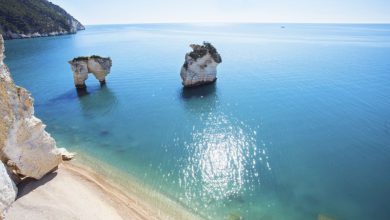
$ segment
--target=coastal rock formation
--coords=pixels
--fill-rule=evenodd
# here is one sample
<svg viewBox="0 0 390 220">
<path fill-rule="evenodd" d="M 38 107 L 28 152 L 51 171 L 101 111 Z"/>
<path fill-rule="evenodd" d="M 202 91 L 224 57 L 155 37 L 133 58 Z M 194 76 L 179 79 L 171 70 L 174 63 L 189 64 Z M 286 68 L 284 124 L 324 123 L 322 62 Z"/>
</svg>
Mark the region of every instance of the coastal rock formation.
<svg viewBox="0 0 390 220">
<path fill-rule="evenodd" d="M 69 62 L 71 66 L 73 73 L 74 81 L 76 88 L 81 89 L 86 88 L 85 81 L 88 77 L 88 73 L 92 73 L 101 84 L 105 84 L 105 78 L 110 72 L 112 64 L 111 58 L 105 58 L 98 56 L 94 55 L 89 57 L 79 57 L 75 58 Z"/>
<path fill-rule="evenodd" d="M 28 38 L 50 36 L 69 34 L 74 34 L 79 30 L 83 30 L 85 29 L 83 25 L 60 7 L 46 0 L 2 0 L 0 3 L 0 34 L 2 34 L 5 39 L 11 39 Z"/>
<path fill-rule="evenodd" d="M 16 186 L 9 176 L 5 167 L 3 163 L 0 160 L 0 219 L 2 219 L 3 212 L 6 210 L 15 199 L 17 195 L 18 190 Z"/>
<path fill-rule="evenodd" d="M 38 179 L 57 167 L 62 160 L 62 152 L 56 146 L 56 142 L 45 130 L 45 125 L 39 119 L 34 116 L 33 100 L 26 89 L 16 86 L 13 81 L 7 67 L 3 62 L 4 54 L 3 56 L 4 48 L 3 40 L 0 34 L 0 158 L 10 172 L 22 177 L 30 177 Z"/>
<path fill-rule="evenodd" d="M 212 83 L 216 81 L 217 68 L 218 64 L 222 62 L 221 56 L 217 51 L 215 47 L 210 44 L 211 43 L 204 42 L 203 45 L 197 45 L 193 44 L 189 46 L 194 50 L 186 54 L 184 63 L 182 67 L 180 75 L 182 79 L 182 83 L 184 87 L 191 87 L 206 84 Z"/>
<path fill-rule="evenodd" d="M 56 144 L 53 138 L 44 130 L 45 126 L 39 119 L 34 116 L 33 101 L 28 91 L 23 88 L 16 86 L 12 80 L 8 69 L 3 62 L 3 52 L 4 50 L 2 37 L 0 43 L 1 62 L 0 71 L 0 150 L 1 160 L 6 164 L 12 164 L 12 168 L 15 173 L 25 176 L 29 176 L 38 179 L 57 166 L 61 160 L 61 155 L 56 150 Z"/>
<path fill-rule="evenodd" d="M 16 86 L 13 81 L 7 66 L 3 63 L 4 57 L 4 41 L 0 34 L 0 220 L 3 211 L 16 199 L 17 189 L 13 181 L 18 182 L 25 177 L 29 177 L 39 179 L 56 168 L 63 159 L 71 159 L 74 155 L 61 148 L 57 148 L 55 140 L 45 130 L 45 125 L 39 119 L 34 116 L 33 100 L 26 89 Z"/>
</svg>

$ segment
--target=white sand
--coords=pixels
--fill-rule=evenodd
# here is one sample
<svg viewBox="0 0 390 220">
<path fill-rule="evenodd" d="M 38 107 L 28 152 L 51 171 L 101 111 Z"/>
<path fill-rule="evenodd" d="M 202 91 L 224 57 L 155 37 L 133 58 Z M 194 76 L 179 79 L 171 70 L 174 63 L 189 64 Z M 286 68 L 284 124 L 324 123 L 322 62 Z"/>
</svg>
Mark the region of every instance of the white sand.
<svg viewBox="0 0 390 220">
<path fill-rule="evenodd" d="M 13 204 L 6 214 L 6 219 L 13 220 L 38 220 L 51 219 L 55 220 L 64 219 L 83 219 L 87 220 L 96 219 L 172 219 L 162 214 L 157 210 L 153 210 L 152 206 L 136 203 L 137 199 L 133 199 L 125 195 L 117 188 L 109 184 L 103 177 L 74 165 L 71 163 L 65 163 L 60 166 L 58 170 L 46 176 L 38 181 L 30 181 L 19 186 L 20 193 L 19 197 Z"/>
</svg>

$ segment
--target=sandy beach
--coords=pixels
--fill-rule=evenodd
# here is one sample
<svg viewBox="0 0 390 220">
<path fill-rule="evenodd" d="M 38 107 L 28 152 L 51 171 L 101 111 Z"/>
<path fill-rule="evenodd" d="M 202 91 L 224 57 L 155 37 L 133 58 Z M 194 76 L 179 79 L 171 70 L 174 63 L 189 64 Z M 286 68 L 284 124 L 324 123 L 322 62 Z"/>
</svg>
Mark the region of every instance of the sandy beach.
<svg viewBox="0 0 390 220">
<path fill-rule="evenodd" d="M 29 220 L 56 219 L 177 219 L 156 208 L 151 205 L 144 203 L 139 203 L 139 198 L 133 198 L 125 193 L 117 187 L 105 180 L 103 176 L 72 162 L 63 162 L 57 170 L 47 175 L 40 180 L 28 180 L 19 185 L 19 194 L 17 199 L 11 206 L 6 215 L 6 219 L 19 220 L 24 220 L 27 215 Z M 191 218 L 188 216 L 183 218 Z"/>
</svg>

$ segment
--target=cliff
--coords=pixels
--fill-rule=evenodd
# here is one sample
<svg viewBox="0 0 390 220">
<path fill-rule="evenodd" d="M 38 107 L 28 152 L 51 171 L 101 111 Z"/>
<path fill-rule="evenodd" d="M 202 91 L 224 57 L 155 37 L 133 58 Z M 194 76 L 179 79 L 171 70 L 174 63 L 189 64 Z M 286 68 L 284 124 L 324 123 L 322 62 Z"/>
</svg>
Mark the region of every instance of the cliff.
<svg viewBox="0 0 390 220">
<path fill-rule="evenodd" d="M 205 42 L 204 41 L 203 45 L 197 45 L 193 44 L 189 46 L 194 50 L 185 55 L 185 61 L 181 69 L 180 75 L 182 79 L 182 83 L 184 87 L 191 87 L 206 84 L 212 83 L 216 81 L 217 67 L 222 61 L 220 54 L 217 52 L 216 48 L 209 43 Z"/>
<path fill-rule="evenodd" d="M 14 84 L 7 66 L 3 63 L 4 57 L 4 44 L 3 39 L 0 34 L 0 183 L 2 183 L 0 187 L 0 215 L 15 198 L 17 189 L 14 186 L 14 182 L 16 183 L 26 177 L 30 177 L 35 179 L 39 179 L 57 167 L 61 162 L 63 157 L 67 158 L 70 156 L 65 149 L 56 147 L 56 142 L 45 130 L 45 126 L 42 121 L 34 116 L 33 100 L 27 90 Z"/>
<path fill-rule="evenodd" d="M 60 7 L 46 0 L 0 0 L 0 34 L 2 34 L 5 39 L 14 39 L 25 38 L 60 35 L 67 34 L 74 34 L 79 30 L 83 30 L 85 29 L 83 25 Z"/>
</svg>

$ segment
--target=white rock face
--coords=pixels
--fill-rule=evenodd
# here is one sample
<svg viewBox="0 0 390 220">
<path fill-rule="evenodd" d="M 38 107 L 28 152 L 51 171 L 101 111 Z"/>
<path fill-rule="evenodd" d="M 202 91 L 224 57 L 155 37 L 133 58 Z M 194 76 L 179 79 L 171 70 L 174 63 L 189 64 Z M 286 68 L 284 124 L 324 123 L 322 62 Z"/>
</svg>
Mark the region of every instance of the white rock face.
<svg viewBox="0 0 390 220">
<path fill-rule="evenodd" d="M 45 130 L 45 125 L 39 119 L 34 116 L 15 121 L 9 132 L 5 147 L 3 151 L 7 158 L 15 164 L 17 168 L 17 173 L 39 179 L 52 170 L 57 167 L 62 160 L 62 156 L 59 151 L 56 150 L 56 143 L 52 137 Z"/>
<path fill-rule="evenodd" d="M 9 176 L 5 167 L 3 163 L 0 160 L 0 218 L 1 220 L 2 216 L 6 210 L 16 198 L 18 190 L 16 186 Z"/>
<path fill-rule="evenodd" d="M 45 130 L 45 125 L 39 119 L 34 116 L 33 100 L 26 89 L 16 86 L 13 81 L 7 67 L 3 62 L 4 54 L 3 38 L 0 35 L 0 127 L 0 158 L 3 163 L 7 165 L 7 169 L 17 174 L 34 178 L 39 179 L 46 174 L 58 166 L 62 159 L 61 152 L 57 149 L 55 140 Z"/>
<path fill-rule="evenodd" d="M 106 83 L 105 82 L 105 78 L 110 72 L 112 64 L 112 62 L 110 58 L 105 58 L 96 56 L 93 56 L 89 57 L 78 57 L 68 62 L 70 63 L 73 73 L 74 81 L 76 88 L 86 88 L 85 82 L 88 78 L 88 73 L 92 73 L 95 77 L 102 84 Z"/>
<path fill-rule="evenodd" d="M 185 58 L 185 62 L 182 67 L 180 75 L 182 79 L 182 83 L 184 87 L 191 87 L 206 84 L 212 83 L 216 81 L 217 69 L 218 64 L 222 62 L 221 56 L 220 56 L 215 48 L 209 43 L 205 43 L 202 45 L 189 45 L 194 50 L 191 52 L 186 54 Z"/>
<path fill-rule="evenodd" d="M 88 78 L 88 61 L 68 61 L 70 62 L 73 73 L 74 83 L 77 88 L 84 88 L 86 87 L 85 82 Z"/>
</svg>

